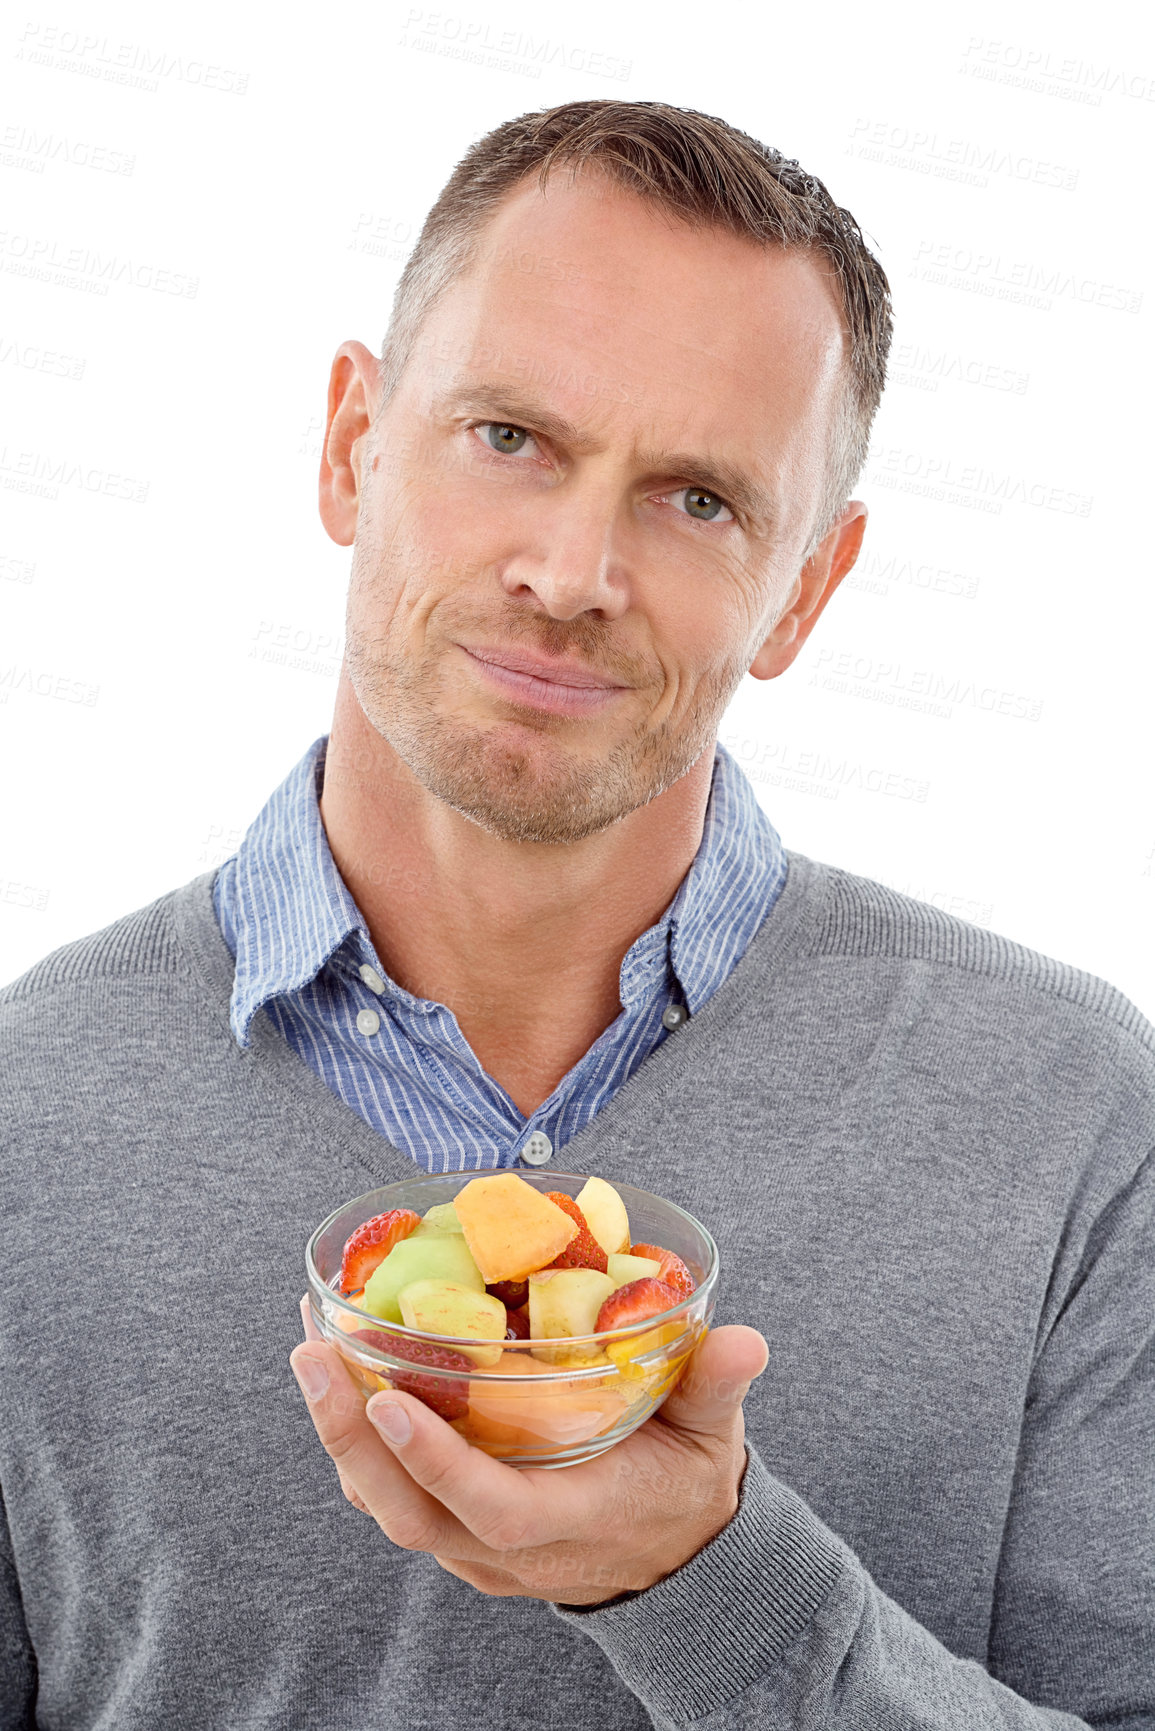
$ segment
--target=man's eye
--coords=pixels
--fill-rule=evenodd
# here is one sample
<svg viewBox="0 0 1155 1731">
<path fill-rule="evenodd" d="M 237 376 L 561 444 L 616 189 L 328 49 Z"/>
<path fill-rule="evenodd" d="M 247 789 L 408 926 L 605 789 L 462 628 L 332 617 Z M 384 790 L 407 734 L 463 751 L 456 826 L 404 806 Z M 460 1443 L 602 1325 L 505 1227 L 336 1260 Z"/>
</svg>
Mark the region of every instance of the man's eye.
<svg viewBox="0 0 1155 1731">
<path fill-rule="evenodd" d="M 511 424 L 501 423 L 480 423 L 474 429 L 484 440 L 491 449 L 501 454 L 516 454 L 523 449 L 527 440 L 531 440 L 532 436 L 524 429 Z"/>
<path fill-rule="evenodd" d="M 733 520 L 733 514 L 719 497 L 703 489 L 695 487 L 686 487 L 670 495 L 672 499 L 685 498 L 686 514 L 703 521 Z"/>
</svg>

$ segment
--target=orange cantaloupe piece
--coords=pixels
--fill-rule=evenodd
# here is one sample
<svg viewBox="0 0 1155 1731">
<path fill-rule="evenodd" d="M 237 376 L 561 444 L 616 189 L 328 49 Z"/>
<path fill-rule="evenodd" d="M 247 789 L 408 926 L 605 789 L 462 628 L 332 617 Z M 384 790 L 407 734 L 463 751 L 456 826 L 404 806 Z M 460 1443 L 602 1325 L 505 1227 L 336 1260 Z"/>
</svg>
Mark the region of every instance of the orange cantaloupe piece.
<svg viewBox="0 0 1155 1731">
<path fill-rule="evenodd" d="M 590 1439 L 620 1420 L 630 1403 L 629 1396 L 619 1385 L 617 1376 L 552 1383 L 548 1386 L 527 1384 L 528 1363 L 507 1352 L 495 1370 L 505 1381 L 474 1379 L 469 1384 L 469 1414 L 459 1428 L 478 1444 L 519 1448 L 572 1447 Z M 531 1375 L 548 1372 L 549 1367 L 535 1365 Z"/>
<path fill-rule="evenodd" d="M 456 1194 L 454 1205 L 468 1249 L 487 1284 L 521 1279 L 551 1263 L 580 1230 L 575 1220 L 514 1172 L 504 1172 L 475 1178 Z"/>
</svg>

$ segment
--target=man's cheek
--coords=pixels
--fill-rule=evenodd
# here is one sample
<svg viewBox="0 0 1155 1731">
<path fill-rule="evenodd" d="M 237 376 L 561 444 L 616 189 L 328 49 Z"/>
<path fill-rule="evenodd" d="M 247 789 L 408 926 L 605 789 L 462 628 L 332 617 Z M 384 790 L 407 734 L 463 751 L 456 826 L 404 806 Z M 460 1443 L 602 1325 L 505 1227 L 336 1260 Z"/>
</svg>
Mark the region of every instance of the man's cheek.
<svg viewBox="0 0 1155 1731">
<path fill-rule="evenodd" d="M 375 662 L 413 654 L 413 618 L 426 599 L 426 587 L 420 576 L 420 565 L 413 562 L 414 550 L 409 546 L 400 544 L 395 536 L 372 542 L 358 537 L 347 603 L 347 647 L 357 643 L 361 656 Z"/>
<path fill-rule="evenodd" d="M 475 472 L 469 459 L 463 458 L 458 462 L 445 464 L 436 475 L 404 488 L 396 513 L 412 545 L 422 550 L 428 564 L 452 581 L 455 571 L 475 568 L 503 534 L 503 525 L 508 525 L 516 513 L 516 497 L 511 486 Z"/>
</svg>

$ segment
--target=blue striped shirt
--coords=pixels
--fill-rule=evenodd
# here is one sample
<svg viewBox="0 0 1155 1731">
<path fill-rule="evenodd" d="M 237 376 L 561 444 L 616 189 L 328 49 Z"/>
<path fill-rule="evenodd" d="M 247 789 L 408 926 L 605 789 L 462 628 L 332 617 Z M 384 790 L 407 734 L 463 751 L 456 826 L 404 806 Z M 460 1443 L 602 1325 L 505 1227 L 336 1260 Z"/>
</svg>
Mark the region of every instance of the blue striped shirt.
<svg viewBox="0 0 1155 1731">
<path fill-rule="evenodd" d="M 701 842 L 693 863 L 661 918 L 631 945 L 619 969 L 621 1012 L 529 1118 L 481 1066 L 448 1007 L 410 994 L 389 977 L 376 953 L 368 929 L 332 857 L 319 808 L 328 736 L 317 740 L 270 799 L 214 882 L 214 905 L 225 940 L 237 963 L 229 1017 L 238 1043 L 248 1046 L 251 1019 L 263 1008 L 290 1046 L 352 1110 L 429 1173 L 514 1167 L 531 1135 L 544 1132 L 556 1152 L 583 1129 L 667 1036 L 666 1011 L 698 1012 L 725 980 L 776 901 L 787 875 L 784 848 L 734 758 L 718 743 Z"/>
</svg>

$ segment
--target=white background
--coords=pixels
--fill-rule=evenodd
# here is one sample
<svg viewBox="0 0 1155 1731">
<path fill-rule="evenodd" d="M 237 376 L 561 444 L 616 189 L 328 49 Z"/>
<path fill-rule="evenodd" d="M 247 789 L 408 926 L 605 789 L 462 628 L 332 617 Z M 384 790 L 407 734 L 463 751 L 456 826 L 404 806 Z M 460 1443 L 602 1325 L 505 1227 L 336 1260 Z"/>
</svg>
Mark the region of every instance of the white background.
<svg viewBox="0 0 1155 1731">
<path fill-rule="evenodd" d="M 867 874 L 1108 978 L 1155 1016 L 1155 817 L 1151 797 L 1149 478 L 1152 142 L 1155 137 L 1155 46 L 1120 9 L 826 6 L 506 4 L 443 10 L 353 0 L 326 17 L 215 3 L 172 8 L 45 2 L 3 25 L 0 237 L 0 723 L 7 790 L 0 846 L 0 979 L 227 857 L 270 792 L 331 720 L 350 555 L 325 537 L 315 507 L 319 443 L 331 355 L 350 336 L 379 349 L 397 275 L 428 208 L 467 145 L 507 117 L 577 98 L 659 99 L 719 115 L 802 161 L 855 214 L 891 278 L 897 326 L 890 382 L 859 491 L 872 510 L 862 561 L 783 680 L 743 684 L 722 727 L 788 846 Z"/>
</svg>

